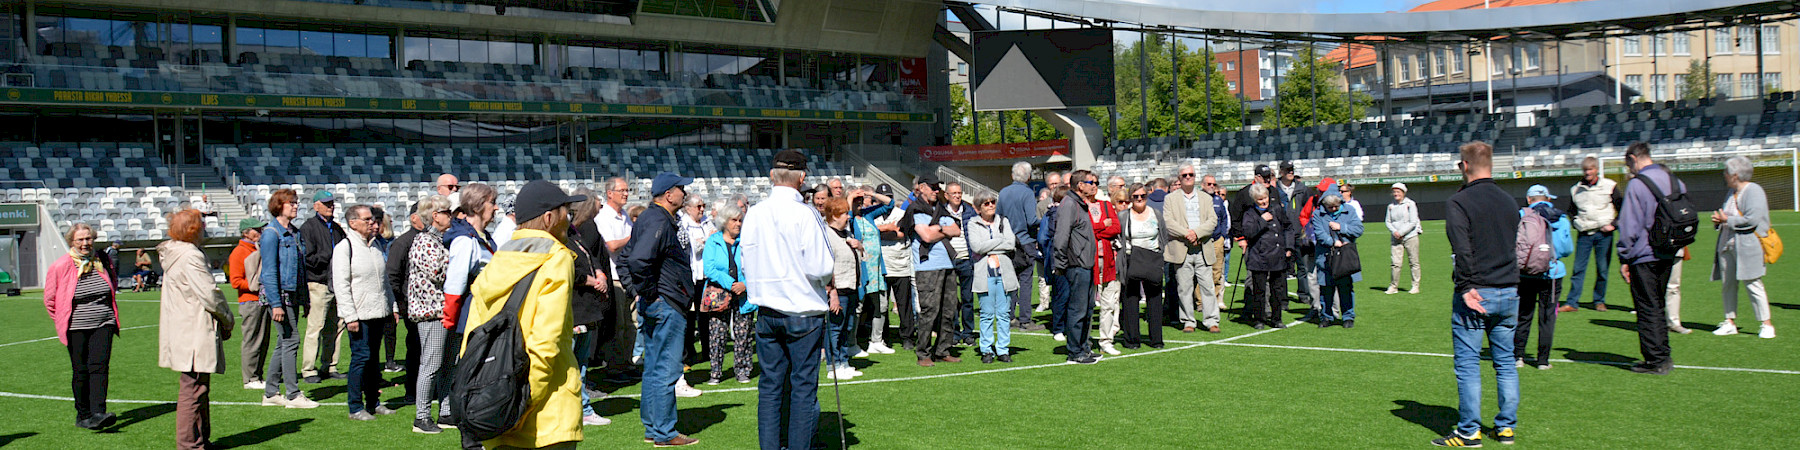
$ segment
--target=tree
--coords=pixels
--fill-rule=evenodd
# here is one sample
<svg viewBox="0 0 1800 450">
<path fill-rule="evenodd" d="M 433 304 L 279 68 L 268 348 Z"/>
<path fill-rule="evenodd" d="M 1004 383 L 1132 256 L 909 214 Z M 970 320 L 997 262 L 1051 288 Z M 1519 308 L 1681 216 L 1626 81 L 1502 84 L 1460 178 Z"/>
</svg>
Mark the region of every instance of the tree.
<svg viewBox="0 0 1800 450">
<path fill-rule="evenodd" d="M 1697 100 L 1712 97 L 1719 93 L 1715 82 L 1716 78 L 1710 69 L 1710 63 L 1699 60 L 1690 62 L 1686 75 L 1686 82 L 1680 88 L 1680 98 L 1684 100 Z"/>
<path fill-rule="evenodd" d="M 1294 60 L 1293 66 L 1282 77 L 1276 99 L 1278 110 L 1273 107 L 1265 113 L 1264 127 L 1275 128 L 1350 123 L 1364 118 L 1366 110 L 1373 105 L 1373 98 L 1362 92 L 1348 93 L 1338 89 L 1342 84 L 1337 62 L 1322 58 L 1311 46 L 1301 50 Z"/>
<path fill-rule="evenodd" d="M 974 112 L 966 87 L 961 84 L 954 84 L 950 86 L 952 145 L 961 145 L 998 143 L 1002 141 L 1002 119 L 1004 116 L 1006 142 L 1018 142 L 1063 139 L 1062 134 L 1042 118 L 1029 111 Z M 975 122 L 971 121 L 971 114 L 978 118 L 980 136 L 975 135 L 976 127 Z"/>
<path fill-rule="evenodd" d="M 1241 128 L 1242 105 L 1229 91 L 1226 81 L 1219 72 L 1213 53 L 1205 49 L 1190 49 L 1185 43 L 1156 34 L 1115 51 L 1115 91 L 1117 99 L 1115 108 L 1118 113 L 1118 140 L 1163 136 L 1197 137 L 1203 133 L 1237 130 Z M 1091 108 L 1088 113 L 1104 127 L 1112 126 L 1112 118 L 1106 108 Z M 1147 109 L 1149 130 L 1143 130 Z M 1175 88 L 1178 83 L 1180 94 L 1177 102 Z M 1140 63 L 1144 64 L 1145 72 L 1140 72 Z M 1148 83 L 1143 82 L 1147 71 Z"/>
</svg>

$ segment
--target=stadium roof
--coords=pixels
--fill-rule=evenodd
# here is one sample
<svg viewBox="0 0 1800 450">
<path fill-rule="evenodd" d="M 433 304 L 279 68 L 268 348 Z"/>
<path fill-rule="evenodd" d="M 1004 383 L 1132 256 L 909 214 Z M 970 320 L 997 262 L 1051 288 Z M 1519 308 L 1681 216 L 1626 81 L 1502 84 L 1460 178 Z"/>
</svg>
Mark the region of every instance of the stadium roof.
<svg viewBox="0 0 1800 450">
<path fill-rule="evenodd" d="M 1235 0 L 1191 0 L 1179 6 L 1148 4 L 1126 0 L 981 0 L 974 2 L 1057 19 L 1120 28 L 1138 25 L 1157 32 L 1306 41 L 1350 42 L 1374 37 L 1412 42 L 1445 41 L 1506 37 L 1525 39 L 1591 38 L 1614 34 L 1638 33 L 1649 29 L 1700 29 L 1713 22 L 1750 23 L 1789 19 L 1800 11 L 1800 3 L 1789 1 L 1752 0 L 1498 0 L 1495 5 L 1514 5 L 1490 9 L 1466 9 L 1465 4 L 1479 5 L 1482 0 L 1444 0 L 1427 6 L 1434 9 L 1392 13 L 1325 14 L 1305 13 L 1268 13 L 1210 10 L 1208 5 L 1224 5 Z"/>
<path fill-rule="evenodd" d="M 1495 1 L 1479 0 L 1438 0 L 1412 8 L 1408 12 L 1443 11 L 1509 7 L 1533 5 L 1576 2 L 1589 0 L 1499 0 Z M 1324 58 L 1335 61 L 1348 61 L 1347 68 L 1367 67 L 1376 63 L 1377 53 L 1372 45 L 1352 43 L 1337 47 L 1330 51 Z M 1377 36 L 1359 38 L 1361 40 L 1385 40 Z"/>
</svg>

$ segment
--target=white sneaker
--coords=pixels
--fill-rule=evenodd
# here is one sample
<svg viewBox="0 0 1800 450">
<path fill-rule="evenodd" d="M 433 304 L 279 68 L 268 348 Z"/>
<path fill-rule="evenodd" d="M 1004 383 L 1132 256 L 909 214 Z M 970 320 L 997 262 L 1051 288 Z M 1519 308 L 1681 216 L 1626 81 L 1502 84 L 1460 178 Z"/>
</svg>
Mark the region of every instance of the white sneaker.
<svg viewBox="0 0 1800 450">
<path fill-rule="evenodd" d="M 1515 368 L 1523 368 L 1525 365 L 1522 359 L 1516 358 L 1515 359 Z"/>
<path fill-rule="evenodd" d="M 840 369 L 852 377 L 856 377 L 864 375 L 864 373 L 848 365 L 843 365 L 845 366 L 840 366 Z"/>
<path fill-rule="evenodd" d="M 1396 288 L 1398 287 L 1391 286 L 1383 292 L 1387 295 L 1393 295 L 1398 293 L 1400 291 Z"/>
<path fill-rule="evenodd" d="M 1054 340 L 1060 342 L 1064 342 L 1066 339 L 1063 333 L 1056 333 L 1053 337 Z"/>
<path fill-rule="evenodd" d="M 260 380 L 244 383 L 244 389 L 249 390 L 264 390 L 266 386 L 264 381 Z"/>
<path fill-rule="evenodd" d="M 1719 326 L 1713 333 L 1714 335 L 1723 336 L 1734 335 L 1740 333 L 1737 327 L 1734 323 L 1727 321 L 1729 322 L 1722 322 Z"/>
<path fill-rule="evenodd" d="M 688 398 L 700 397 L 704 392 L 688 385 L 685 379 L 678 379 L 678 382 L 675 388 L 675 393 L 677 397 Z"/>
<path fill-rule="evenodd" d="M 1758 336 L 1764 339 L 1772 339 L 1776 337 L 1775 329 L 1771 326 L 1767 325 L 1763 325 L 1760 329 Z"/>
<path fill-rule="evenodd" d="M 1038 312 L 1048 312 L 1049 310 L 1048 306 L 1046 305 L 1040 305 L 1033 311 Z"/>
<path fill-rule="evenodd" d="M 313 400 L 309 399 L 307 395 L 303 392 L 302 392 L 289 399 L 286 399 L 286 407 L 293 409 L 309 409 L 316 408 L 321 405 Z"/>
<path fill-rule="evenodd" d="M 862 359 L 866 359 L 870 356 L 870 352 L 867 350 L 859 350 L 859 352 L 853 356 L 853 358 Z"/>
<path fill-rule="evenodd" d="M 1670 331 L 1680 334 L 1691 334 L 1692 330 L 1678 324 L 1670 325 Z"/>
<path fill-rule="evenodd" d="M 264 397 L 261 404 L 264 406 L 287 406 L 288 402 L 286 398 L 278 394 L 277 395 Z"/>
<path fill-rule="evenodd" d="M 847 367 L 839 367 L 828 372 L 827 375 L 832 378 L 839 380 L 847 380 L 859 375 L 851 372 L 854 370 Z"/>
<path fill-rule="evenodd" d="M 583 425 L 594 426 L 600 426 L 612 424 L 612 420 L 596 415 L 587 415 L 582 418 Z"/>
<path fill-rule="evenodd" d="M 1416 286 L 1407 291 L 1409 295 L 1410 294 L 1416 294 L 1420 293 L 1420 289 Z"/>
<path fill-rule="evenodd" d="M 1122 354 L 1110 343 L 1100 343 L 1100 349 L 1105 353 L 1109 355 L 1117 356 Z"/>
<path fill-rule="evenodd" d="M 882 354 L 893 354 L 895 351 L 883 343 L 872 343 L 867 351 L 871 353 Z"/>
</svg>

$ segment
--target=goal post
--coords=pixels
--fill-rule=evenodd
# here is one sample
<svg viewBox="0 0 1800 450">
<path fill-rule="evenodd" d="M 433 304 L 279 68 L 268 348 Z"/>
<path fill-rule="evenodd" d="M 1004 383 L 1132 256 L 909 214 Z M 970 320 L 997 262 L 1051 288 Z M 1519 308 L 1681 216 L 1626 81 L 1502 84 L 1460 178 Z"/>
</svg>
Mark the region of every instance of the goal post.
<svg viewBox="0 0 1800 450">
<path fill-rule="evenodd" d="M 1771 210 L 1788 210 L 1800 212 L 1800 148 L 1776 148 L 1772 149 L 1653 153 L 1652 160 L 1669 168 L 1697 194 L 1696 205 L 1707 210 L 1721 206 L 1725 191 L 1723 174 L 1726 160 L 1742 155 L 1750 160 L 1754 169 L 1750 181 L 1758 183 L 1764 189 Z M 1630 178 L 1624 167 L 1623 152 L 1604 156 L 1593 155 L 1601 160 L 1603 173 L 1622 184 Z"/>
</svg>

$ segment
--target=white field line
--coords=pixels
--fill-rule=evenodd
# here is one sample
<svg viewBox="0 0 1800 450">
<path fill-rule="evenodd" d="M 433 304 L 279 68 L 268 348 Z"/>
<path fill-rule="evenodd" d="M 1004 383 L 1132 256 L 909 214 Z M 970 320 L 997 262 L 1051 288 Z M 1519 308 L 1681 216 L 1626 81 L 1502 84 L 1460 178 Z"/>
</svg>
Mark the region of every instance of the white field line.
<svg viewBox="0 0 1800 450">
<path fill-rule="evenodd" d="M 1450 358 L 1454 355 L 1440 353 L 1340 348 L 1257 344 L 1218 342 L 1219 345 L 1259 348 L 1325 351 L 1378 354 L 1420 356 Z M 1795 375 L 1800 375 L 1800 371 L 1771 369 L 1678 365 L 1674 368 L 1706 370 Z M 1579 360 L 1562 359 L 1551 359 L 1556 362 L 1591 364 L 1618 366 L 1627 366 L 1632 363 L 1605 361 Z"/>
<path fill-rule="evenodd" d="M 49 337 L 16 342 L 0 344 L 0 348 L 22 344 L 47 341 L 58 340 L 57 336 L 53 336 Z M 124 331 L 138 329 L 155 327 L 158 325 L 143 325 L 139 326 L 134 326 L 120 329 L 120 331 Z"/>
</svg>

